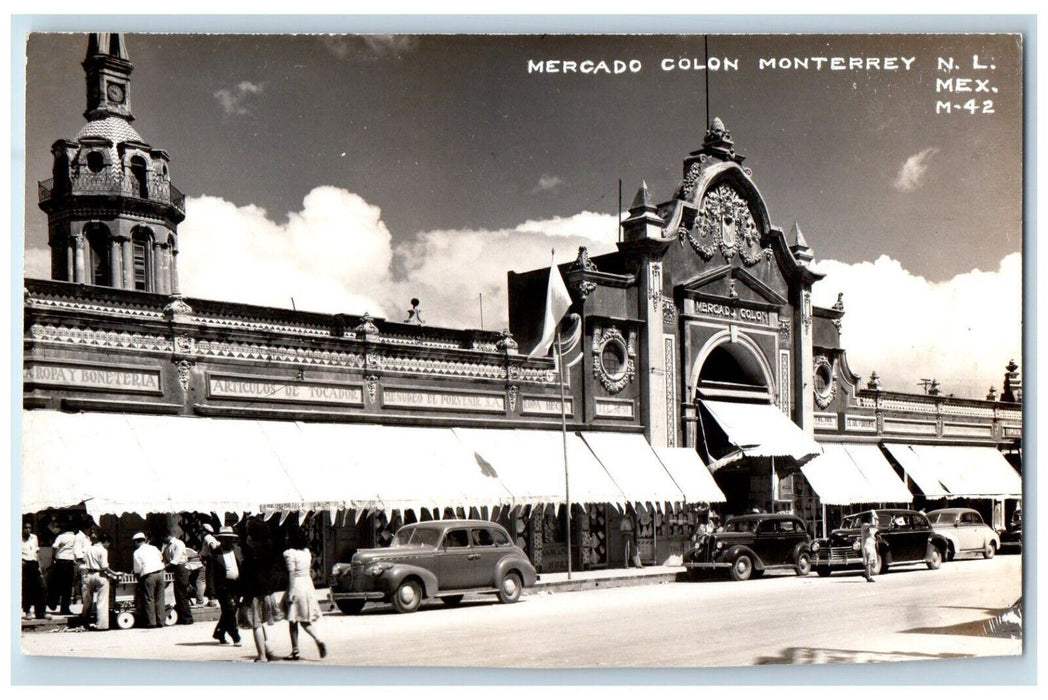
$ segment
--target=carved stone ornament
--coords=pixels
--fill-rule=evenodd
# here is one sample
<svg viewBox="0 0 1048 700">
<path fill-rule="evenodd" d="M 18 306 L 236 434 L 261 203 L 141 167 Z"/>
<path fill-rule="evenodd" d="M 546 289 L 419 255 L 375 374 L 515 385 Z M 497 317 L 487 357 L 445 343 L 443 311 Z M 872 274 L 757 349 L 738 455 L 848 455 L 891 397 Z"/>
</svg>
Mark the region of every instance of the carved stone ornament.
<svg viewBox="0 0 1048 700">
<path fill-rule="evenodd" d="M 515 385 L 511 385 L 507 391 L 507 401 L 510 412 L 515 412 L 519 393 L 519 388 Z"/>
<path fill-rule="evenodd" d="M 789 319 L 780 319 L 779 324 L 779 329 L 778 331 L 780 339 L 784 344 L 789 343 L 791 336 L 791 325 Z"/>
<path fill-rule="evenodd" d="M 181 334 L 174 337 L 174 351 L 177 353 L 187 354 L 193 352 L 194 343 L 192 338 L 187 335 Z"/>
<path fill-rule="evenodd" d="M 621 392 L 635 377 L 635 343 L 634 334 L 630 333 L 628 342 L 617 328 L 595 329 L 593 348 L 593 375 L 610 394 Z"/>
<path fill-rule="evenodd" d="M 501 335 L 500 339 L 496 342 L 496 347 L 499 351 L 508 352 L 506 353 L 514 352 L 518 349 L 518 345 L 511 333 L 508 329 L 503 329 L 500 334 Z"/>
<path fill-rule="evenodd" d="M 595 290 L 597 286 L 593 281 L 581 280 L 572 285 L 572 289 L 580 300 L 584 302 L 588 297 Z"/>
<path fill-rule="evenodd" d="M 371 403 L 374 403 L 376 399 L 377 389 L 379 378 L 375 375 L 369 375 L 364 378 L 366 390 Z"/>
<path fill-rule="evenodd" d="M 660 309 L 662 298 L 662 262 L 651 262 L 649 270 L 649 290 L 648 295 L 655 311 Z"/>
<path fill-rule="evenodd" d="M 164 313 L 167 318 L 172 318 L 176 316 L 185 316 L 193 314 L 193 310 L 185 301 L 181 294 L 175 294 L 171 296 L 171 300 L 164 308 Z"/>
<path fill-rule="evenodd" d="M 826 408 L 836 396 L 838 388 L 833 362 L 823 354 L 813 358 L 813 388 L 815 401 L 819 408 Z"/>
<path fill-rule="evenodd" d="M 876 371 L 873 371 L 867 384 L 867 389 L 874 390 L 881 390 L 881 385 L 880 378 Z"/>
<path fill-rule="evenodd" d="M 811 292 L 803 292 L 802 321 L 806 331 L 810 329 L 812 324 L 812 315 Z"/>
<path fill-rule="evenodd" d="M 684 199 L 691 199 L 694 194 L 695 189 L 698 178 L 701 171 L 701 162 L 705 162 L 706 158 L 704 155 L 700 157 L 700 163 L 692 163 L 680 186 L 680 193 Z"/>
<path fill-rule="evenodd" d="M 373 319 L 367 311 L 361 318 L 361 323 L 356 326 L 354 330 L 358 335 L 367 336 L 377 335 L 379 331 L 377 327 L 373 322 Z"/>
<path fill-rule="evenodd" d="M 186 360 L 181 360 L 176 364 L 177 373 L 179 382 L 184 392 L 188 392 L 188 388 L 191 374 L 191 369 L 194 364 Z"/>
<path fill-rule="evenodd" d="M 760 246 L 760 234 L 746 201 L 729 184 L 723 184 L 706 192 L 699 207 L 698 212 L 690 229 L 682 227 L 678 229 L 678 237 L 682 243 L 685 239 L 703 259 L 709 261 L 718 249 L 726 261 L 730 262 L 737 252 L 745 265 L 752 266 L 761 261 L 763 252 Z"/>
<path fill-rule="evenodd" d="M 667 296 L 663 296 L 662 301 L 663 322 L 665 327 L 675 327 L 678 317 L 678 311 L 673 301 L 673 299 Z"/>
<path fill-rule="evenodd" d="M 587 246 L 580 246 L 577 259 L 569 266 L 568 270 L 571 271 L 580 270 L 592 272 L 598 271 L 596 264 L 592 262 L 589 256 Z"/>
</svg>

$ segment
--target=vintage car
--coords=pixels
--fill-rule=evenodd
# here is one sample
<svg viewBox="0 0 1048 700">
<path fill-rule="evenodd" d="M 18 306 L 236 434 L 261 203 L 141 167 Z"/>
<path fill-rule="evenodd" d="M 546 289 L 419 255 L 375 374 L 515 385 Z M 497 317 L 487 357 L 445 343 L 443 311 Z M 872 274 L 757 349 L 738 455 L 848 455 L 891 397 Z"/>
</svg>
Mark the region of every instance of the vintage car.
<svg viewBox="0 0 1048 700">
<path fill-rule="evenodd" d="M 1022 547 L 1022 510 L 1019 506 L 1013 513 L 1006 529 L 999 533 L 1000 543 L 1001 550 L 1012 549 L 1021 551 Z"/>
<path fill-rule="evenodd" d="M 821 576 L 829 576 L 833 571 L 863 568 L 861 540 L 863 525 L 871 522 L 873 513 L 877 514 L 878 523 L 877 542 L 877 560 L 874 565 L 874 573 L 885 573 L 889 567 L 924 563 L 931 569 L 938 569 L 946 556 L 949 544 L 945 538 L 934 531 L 926 516 L 916 511 L 901 509 L 878 509 L 845 516 L 840 528 L 833 530 L 828 537 L 816 540 L 811 546 L 815 570 Z"/>
<path fill-rule="evenodd" d="M 809 574 L 811 568 L 810 549 L 811 538 L 800 519 L 792 514 L 755 514 L 731 517 L 719 531 L 702 535 L 694 547 L 684 554 L 683 563 L 692 579 L 697 581 L 704 574 L 726 569 L 736 582 L 759 577 L 766 571 L 791 570 L 802 576 Z"/>
<path fill-rule="evenodd" d="M 927 516 L 934 531 L 946 538 L 948 542 L 947 561 L 964 554 L 980 554 L 987 559 L 992 558 L 1000 547 L 1001 543 L 999 535 L 983 521 L 982 517 L 976 510 L 969 508 L 946 508 L 928 512 Z"/>
<path fill-rule="evenodd" d="M 415 612 L 424 599 L 437 598 L 450 607 L 459 604 L 467 593 L 493 593 L 504 603 L 515 603 L 526 586 L 534 585 L 537 579 L 536 571 L 522 550 L 513 544 L 506 530 L 495 523 L 482 520 L 442 520 L 410 524 L 399 529 L 390 547 L 358 550 L 350 563 L 334 564 L 330 585 L 331 597 L 342 612 L 349 614 L 360 612 L 367 601 L 390 602 L 399 613 Z"/>
</svg>

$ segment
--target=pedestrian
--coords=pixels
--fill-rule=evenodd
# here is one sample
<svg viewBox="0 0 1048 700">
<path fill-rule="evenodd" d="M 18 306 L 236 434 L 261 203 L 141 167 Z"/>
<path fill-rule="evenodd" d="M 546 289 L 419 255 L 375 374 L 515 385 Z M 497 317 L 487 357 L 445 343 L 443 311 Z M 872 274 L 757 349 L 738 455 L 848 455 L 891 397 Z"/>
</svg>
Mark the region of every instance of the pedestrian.
<svg viewBox="0 0 1048 700">
<path fill-rule="evenodd" d="M 215 535 L 213 526 L 207 522 L 202 524 L 202 545 L 199 551 L 201 560 L 204 565 L 203 569 L 205 584 L 204 594 L 208 599 L 207 605 L 213 607 L 219 604 L 217 600 L 218 595 L 214 577 L 214 557 L 221 549 L 221 544 Z"/>
<path fill-rule="evenodd" d="M 299 641 L 299 625 L 315 641 L 321 659 L 327 657 L 327 648 L 324 642 L 320 640 L 313 628 L 313 623 L 321 618 L 321 611 L 311 574 L 311 555 L 305 533 L 299 528 L 294 528 L 289 535 L 289 547 L 282 553 L 288 572 L 289 582 L 285 602 L 285 607 L 292 649 L 286 660 L 300 660 Z"/>
<path fill-rule="evenodd" d="M 110 580 L 118 577 L 119 573 L 110 568 L 108 556 L 109 535 L 101 532 L 97 527 L 92 527 L 89 533 L 90 545 L 83 551 L 82 582 L 82 594 L 83 606 L 81 616 L 82 624 L 90 629 L 104 631 L 109 629 Z M 93 614 L 98 617 L 92 624 L 91 618 Z"/>
<path fill-rule="evenodd" d="M 53 542 L 53 556 L 48 589 L 48 606 L 52 609 L 58 608 L 59 614 L 68 616 L 72 614 L 70 608 L 75 568 L 75 552 L 76 536 L 67 519 L 63 518 L 58 522 L 60 533 Z"/>
<path fill-rule="evenodd" d="M 238 611 L 238 622 L 243 629 L 251 629 L 257 654 L 254 662 L 268 662 L 276 659 L 269 646 L 265 627 L 282 619 L 282 615 L 274 600 L 276 564 L 274 549 L 266 524 L 258 519 L 248 520 L 246 546 L 241 586 L 242 597 Z"/>
<path fill-rule="evenodd" d="M 243 553 L 237 543 L 238 537 L 231 527 L 221 527 L 216 542 L 220 543 L 220 549 L 211 555 L 211 564 L 207 569 L 213 573 L 214 593 L 220 607 L 220 617 L 212 636 L 221 644 L 227 644 L 226 635 L 230 636 L 235 647 L 242 645 L 236 617 L 241 594 L 241 573 L 244 567 Z"/>
<path fill-rule="evenodd" d="M 206 595 L 206 567 L 202 558 L 197 550 L 187 546 L 186 551 L 187 562 L 186 566 L 189 578 L 188 584 L 189 592 L 194 603 L 201 606 L 205 605 L 208 601 Z"/>
<path fill-rule="evenodd" d="M 873 575 L 877 566 L 878 554 L 877 549 L 878 517 L 876 512 L 872 512 L 869 523 L 864 523 L 861 530 L 861 546 L 864 568 L 864 574 L 867 582 L 874 582 Z"/>
<path fill-rule="evenodd" d="M 80 517 L 78 529 L 75 534 L 73 551 L 74 555 L 73 592 L 74 601 L 81 596 L 83 584 L 82 572 L 84 565 L 85 552 L 92 545 L 90 531 L 95 526 L 92 518 L 85 514 Z"/>
<path fill-rule="evenodd" d="M 627 505 L 624 513 L 620 521 L 620 532 L 622 537 L 624 548 L 624 557 L 627 567 L 643 568 L 639 552 L 637 548 L 635 529 L 635 511 L 631 505 Z"/>
<path fill-rule="evenodd" d="M 163 558 L 166 570 L 172 573 L 177 619 L 178 624 L 193 624 L 193 618 L 190 603 L 188 559 L 186 546 L 182 540 L 175 536 L 174 532 L 169 530 L 165 537 L 165 542 L 163 550 Z"/>
<path fill-rule="evenodd" d="M 32 609 L 35 619 L 51 619 L 51 615 L 46 612 L 46 588 L 41 571 L 39 559 L 39 544 L 38 537 L 33 532 L 33 523 L 30 518 L 23 521 L 21 553 L 22 583 L 21 594 L 23 617 L 28 618 Z"/>
<path fill-rule="evenodd" d="M 138 617 L 144 627 L 161 628 L 166 617 L 165 606 L 165 597 L 164 564 L 160 550 L 148 542 L 144 533 L 136 532 L 132 538 L 136 548 L 133 554 L 133 572 L 137 578 L 138 595 L 140 606 Z"/>
</svg>

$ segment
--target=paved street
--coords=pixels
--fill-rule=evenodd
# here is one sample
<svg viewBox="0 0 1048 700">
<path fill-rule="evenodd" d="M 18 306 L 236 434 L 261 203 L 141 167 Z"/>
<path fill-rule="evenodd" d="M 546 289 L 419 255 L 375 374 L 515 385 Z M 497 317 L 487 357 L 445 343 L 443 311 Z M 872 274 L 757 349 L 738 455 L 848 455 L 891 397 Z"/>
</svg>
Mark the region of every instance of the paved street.
<svg viewBox="0 0 1048 700">
<path fill-rule="evenodd" d="M 776 575 L 743 583 L 720 580 L 697 583 L 673 583 L 577 592 L 531 593 L 511 607 L 493 603 L 491 598 L 478 597 L 453 610 L 433 602 L 415 614 L 399 615 L 382 606 L 370 607 L 360 616 L 326 615 L 317 625 L 331 652 L 324 664 L 380 666 L 547 668 L 596 667 L 702 667 L 752 664 L 871 661 L 1021 654 L 1022 641 L 989 637 L 979 633 L 986 621 L 1013 603 L 1021 595 L 1021 557 L 1001 555 L 992 560 L 975 559 L 948 563 L 936 572 L 922 567 L 892 571 L 870 584 L 852 572 L 831 577 Z M 250 662 L 254 652 L 248 635 L 242 648 L 217 645 L 210 640 L 211 622 L 163 629 L 92 632 L 29 632 L 22 635 L 23 652 L 30 654 Z M 286 623 L 269 628 L 275 651 L 282 656 L 290 651 Z M 301 666 L 320 663 L 314 645 L 303 634 Z"/>
</svg>

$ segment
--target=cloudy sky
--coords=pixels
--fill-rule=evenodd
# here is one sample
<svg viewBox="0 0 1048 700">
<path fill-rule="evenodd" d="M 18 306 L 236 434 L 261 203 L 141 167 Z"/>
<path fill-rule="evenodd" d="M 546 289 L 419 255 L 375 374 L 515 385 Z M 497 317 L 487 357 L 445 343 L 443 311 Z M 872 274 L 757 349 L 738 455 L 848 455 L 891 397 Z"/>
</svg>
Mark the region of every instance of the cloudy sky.
<svg viewBox="0 0 1048 700">
<path fill-rule="evenodd" d="M 626 206 L 643 179 L 658 202 L 669 198 L 681 178 L 682 159 L 701 143 L 708 108 L 728 125 L 776 224 L 787 231 L 798 221 L 826 278 L 815 288 L 815 302 L 826 306 L 845 293 L 844 339 L 852 369 L 866 378 L 875 369 L 892 389 L 914 391 L 921 377 L 937 377 L 947 394 L 982 397 L 1021 349 L 1022 119 L 1021 46 L 1016 38 L 999 35 L 819 36 L 709 36 L 709 56 L 738 70 L 684 70 L 682 64 L 704 64 L 702 36 L 227 36 L 131 34 L 133 124 L 147 142 L 171 154 L 173 181 L 189 197 L 187 218 L 180 228 L 180 273 L 184 294 L 328 312 L 363 313 L 402 320 L 412 297 L 419 297 L 429 324 L 479 327 L 481 294 L 486 329 L 506 326 L 505 272 L 547 265 L 551 247 L 563 263 L 584 243 L 594 254 L 615 249 L 619 178 Z M 51 177 L 50 143 L 76 134 L 84 120 L 83 35 L 36 34 L 27 42 L 26 145 L 26 272 L 47 277 L 46 218 L 36 206 L 36 181 Z M 547 61 L 606 61 L 612 73 L 529 72 L 528 66 Z M 937 79 L 965 78 L 971 92 L 937 93 Z M 955 60 L 954 72 L 938 71 L 939 58 Z M 628 67 L 615 75 L 615 60 Z"/>
</svg>

